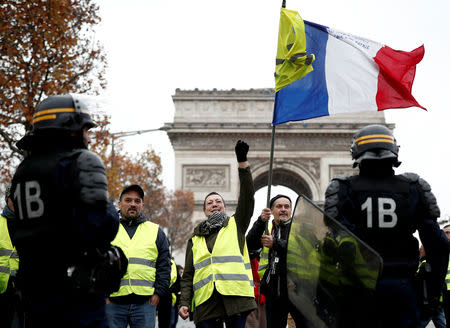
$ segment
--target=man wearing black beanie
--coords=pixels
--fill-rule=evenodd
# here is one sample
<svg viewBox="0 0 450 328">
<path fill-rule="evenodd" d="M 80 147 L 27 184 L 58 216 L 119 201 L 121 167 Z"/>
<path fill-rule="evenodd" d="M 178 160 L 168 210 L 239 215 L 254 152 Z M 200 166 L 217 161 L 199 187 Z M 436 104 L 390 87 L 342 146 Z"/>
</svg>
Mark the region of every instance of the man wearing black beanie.
<svg viewBox="0 0 450 328">
<path fill-rule="evenodd" d="M 270 201 L 270 209 L 265 207 L 247 235 L 247 244 L 250 252 L 257 250 L 262 248 L 258 272 L 261 279 L 261 293 L 266 297 L 265 309 L 268 328 L 282 327 L 286 327 L 288 314 L 289 312 L 294 320 L 297 327 L 312 327 L 312 325 L 295 307 L 288 299 L 287 286 L 287 271 L 286 266 L 287 244 L 291 220 L 292 210 L 292 204 L 291 200 L 288 196 L 279 194 L 273 197 Z M 268 228 L 269 234 L 264 234 L 266 223 L 270 218 L 271 214 L 274 217 Z"/>
</svg>

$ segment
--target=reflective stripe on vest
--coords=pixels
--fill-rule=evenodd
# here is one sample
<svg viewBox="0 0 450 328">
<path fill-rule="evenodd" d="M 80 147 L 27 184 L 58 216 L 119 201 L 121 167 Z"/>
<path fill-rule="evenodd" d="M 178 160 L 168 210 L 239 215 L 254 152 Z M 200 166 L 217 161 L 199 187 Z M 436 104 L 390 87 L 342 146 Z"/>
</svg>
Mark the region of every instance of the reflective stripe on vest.
<svg viewBox="0 0 450 328">
<path fill-rule="evenodd" d="M 302 283 L 313 284 L 317 282 L 313 281 L 319 276 L 320 259 L 317 245 L 315 244 L 318 242 L 311 237 L 305 237 L 306 231 L 302 231 L 303 225 L 292 221 L 291 232 L 288 239 L 288 243 L 286 259 L 288 272 L 299 281 L 301 280 L 305 282 Z"/>
<path fill-rule="evenodd" d="M 351 246 L 351 249 L 354 250 L 354 256 L 353 264 L 355 272 L 356 273 L 360 283 L 362 283 L 365 288 L 369 289 L 374 290 L 376 286 L 378 277 L 378 271 L 372 269 L 368 266 L 361 253 L 357 241 L 353 237 L 349 236 L 344 237 L 340 238 L 338 247 L 341 248 L 344 246 Z M 345 285 L 354 285 L 356 281 L 349 280 L 346 276 L 340 281 Z"/>
<path fill-rule="evenodd" d="M 213 292 L 214 288 L 222 295 L 228 295 L 254 297 L 252 273 L 248 253 L 247 244 L 244 245 L 244 254 L 241 254 L 237 235 L 237 227 L 234 217 L 230 217 L 227 226 L 220 229 L 211 254 L 209 251 L 204 236 L 196 236 L 192 237 L 193 262 L 195 271 L 193 280 L 194 300 L 195 307 L 209 299 Z"/>
<path fill-rule="evenodd" d="M 158 251 L 156 246 L 156 242 L 159 226 L 151 222 L 147 221 L 138 226 L 132 239 L 130 239 L 128 233 L 120 223 L 117 235 L 111 244 L 120 247 L 128 259 L 128 264 L 127 271 L 121 280 L 119 290 L 111 295 L 112 297 L 129 295 L 133 293 L 139 295 L 153 295 L 156 273 L 156 262 L 158 255 Z"/>
<path fill-rule="evenodd" d="M 169 287 L 172 287 L 175 282 L 176 282 L 177 278 L 177 267 L 173 259 L 171 259 L 171 269 L 170 282 Z"/>
<path fill-rule="evenodd" d="M 176 281 L 178 276 L 177 273 L 178 270 L 175 262 L 172 258 L 171 261 L 171 275 L 170 286 L 171 288 Z M 176 303 L 176 295 L 175 293 L 171 293 L 172 301 L 172 305 L 175 305 Z"/>
<path fill-rule="evenodd" d="M 261 280 L 263 278 L 265 271 L 269 264 L 269 248 L 268 248 L 264 246 L 263 247 L 260 253 L 260 259 L 258 269 L 258 274 Z M 272 228 L 272 223 L 268 223 L 268 231 L 271 232 Z"/>
<path fill-rule="evenodd" d="M 253 276 L 250 259 L 247 245 L 246 241 L 245 239 L 244 250 L 243 248 L 244 254 L 243 253 L 244 261 L 244 267 L 246 271 L 248 278 L 253 289 L 254 291 L 254 286 Z"/>
<path fill-rule="evenodd" d="M 17 272 L 19 264 L 19 260 L 18 255 L 15 249 L 12 245 L 7 225 L 7 220 L 4 216 L 0 215 L 0 294 L 3 294 L 6 290 L 8 285 L 9 277 L 11 276 L 15 276 Z"/>
<path fill-rule="evenodd" d="M 448 291 L 450 291 L 450 255 L 449 257 L 449 261 L 447 274 L 445 278 L 446 286 Z"/>
</svg>

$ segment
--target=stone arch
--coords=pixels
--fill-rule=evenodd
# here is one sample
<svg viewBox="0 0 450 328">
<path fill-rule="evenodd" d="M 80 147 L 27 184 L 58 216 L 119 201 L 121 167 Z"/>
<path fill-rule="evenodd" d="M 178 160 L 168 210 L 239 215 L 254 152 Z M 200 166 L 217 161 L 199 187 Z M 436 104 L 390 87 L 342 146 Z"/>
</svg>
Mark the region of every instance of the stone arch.
<svg viewBox="0 0 450 328">
<path fill-rule="evenodd" d="M 272 171 L 272 185 L 281 185 L 289 188 L 298 194 L 302 194 L 313 200 L 318 200 L 320 199 L 318 187 L 308 172 L 297 166 L 286 164 L 288 163 L 283 163 L 283 165 L 277 165 Z M 268 176 L 269 172 L 265 166 L 260 168 L 256 168 L 253 173 L 255 189 L 258 190 L 268 185 Z"/>
<path fill-rule="evenodd" d="M 202 217 L 202 206 L 204 197 L 211 189 L 219 192 L 227 201 L 227 207 L 231 214 L 236 207 L 239 193 L 239 176 L 233 147 L 238 139 L 244 140 L 250 145 L 249 161 L 257 189 L 267 185 L 271 144 L 272 127 L 270 123 L 273 117 L 274 93 L 273 89 L 223 90 L 178 90 L 172 97 L 175 107 L 174 120 L 163 127 L 171 141 L 175 156 L 175 189 L 191 190 L 194 194 L 196 217 Z M 323 204 L 325 191 L 332 177 L 338 174 L 354 172 L 348 152 L 349 142 L 356 131 L 368 124 L 386 124 L 383 112 L 361 113 L 337 115 L 312 119 L 302 123 L 295 122 L 277 125 L 274 143 L 275 153 L 272 184 L 285 186 L 297 192 L 305 195 L 319 205 Z M 390 129 L 394 128 L 394 124 L 387 124 Z"/>
</svg>

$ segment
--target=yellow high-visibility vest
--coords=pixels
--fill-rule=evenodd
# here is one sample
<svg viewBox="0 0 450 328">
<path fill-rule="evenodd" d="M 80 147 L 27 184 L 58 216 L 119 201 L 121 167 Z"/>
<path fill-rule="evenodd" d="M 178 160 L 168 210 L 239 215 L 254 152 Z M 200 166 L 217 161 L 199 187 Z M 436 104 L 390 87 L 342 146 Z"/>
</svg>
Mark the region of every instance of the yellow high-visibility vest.
<svg viewBox="0 0 450 328">
<path fill-rule="evenodd" d="M 313 284 L 319 275 L 320 263 L 320 256 L 315 244 L 316 241 L 310 236 L 301 235 L 302 225 L 295 222 L 293 222 L 291 226 L 291 232 L 289 236 L 286 258 L 286 264 L 288 272 L 296 281 L 305 281 L 309 284 Z"/>
<path fill-rule="evenodd" d="M 269 264 L 269 248 L 268 248 L 265 246 L 264 245 L 260 253 L 260 257 L 258 269 L 258 274 L 261 280 L 263 280 L 262 279 L 267 268 Z M 272 223 L 268 223 L 268 232 L 271 233 L 272 227 Z"/>
<path fill-rule="evenodd" d="M 151 222 L 147 221 L 139 225 L 132 239 L 130 239 L 128 233 L 120 223 L 118 232 L 115 238 L 110 244 L 118 246 L 122 249 L 128 260 L 128 265 L 127 270 L 121 281 L 119 290 L 110 295 L 112 297 L 129 295 L 133 293 L 139 295 L 153 295 L 154 291 L 154 286 L 156 274 L 156 261 L 158 256 L 158 252 L 156 242 L 159 226 Z"/>
<path fill-rule="evenodd" d="M 3 294 L 7 290 L 8 283 L 10 276 L 15 276 L 17 272 L 19 265 L 19 259 L 15 247 L 13 247 L 10 237 L 7 225 L 7 220 L 4 216 L 0 215 L 0 294 Z"/>
<path fill-rule="evenodd" d="M 445 278 L 445 282 L 446 284 L 447 290 L 450 290 L 450 256 L 449 258 L 449 262 L 448 267 L 447 274 Z"/>
<path fill-rule="evenodd" d="M 352 250 L 354 251 L 354 256 L 352 264 L 359 281 L 364 287 L 368 289 L 375 290 L 377 282 L 378 276 L 378 271 L 370 267 L 364 259 L 360 251 L 359 246 L 357 242 L 354 237 L 350 236 L 346 236 L 344 237 L 340 237 L 338 241 L 339 245 L 338 247 L 341 248 L 344 246 L 352 246 Z M 354 285 L 356 281 L 349 280 L 349 277 L 343 277 L 340 282 L 345 285 Z"/>
<path fill-rule="evenodd" d="M 173 286 L 177 279 L 177 267 L 173 259 L 171 259 L 171 278 L 169 288 Z M 175 305 L 176 301 L 176 297 L 175 293 L 171 293 L 172 301 L 172 305 Z"/>
<path fill-rule="evenodd" d="M 229 295 L 249 297 L 254 297 L 254 288 L 249 256 L 246 243 L 244 246 L 244 254 L 241 253 L 237 236 L 237 228 L 235 218 L 231 216 L 226 227 L 222 227 L 219 232 L 211 254 L 209 251 L 204 236 L 197 236 L 192 237 L 193 262 L 195 271 L 193 280 L 194 300 L 194 305 L 198 306 L 208 300 L 212 294 L 215 288 L 221 295 Z"/>
</svg>

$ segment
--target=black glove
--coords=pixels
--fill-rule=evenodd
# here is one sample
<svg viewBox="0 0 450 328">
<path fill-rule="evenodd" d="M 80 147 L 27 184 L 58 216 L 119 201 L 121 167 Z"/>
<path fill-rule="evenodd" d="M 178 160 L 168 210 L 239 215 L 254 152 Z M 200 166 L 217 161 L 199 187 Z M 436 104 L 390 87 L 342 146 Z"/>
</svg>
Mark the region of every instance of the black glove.
<svg viewBox="0 0 450 328">
<path fill-rule="evenodd" d="M 238 140 L 235 147 L 235 152 L 237 159 L 238 162 L 246 162 L 247 160 L 247 155 L 249 148 L 248 144 L 241 140 Z"/>
</svg>

